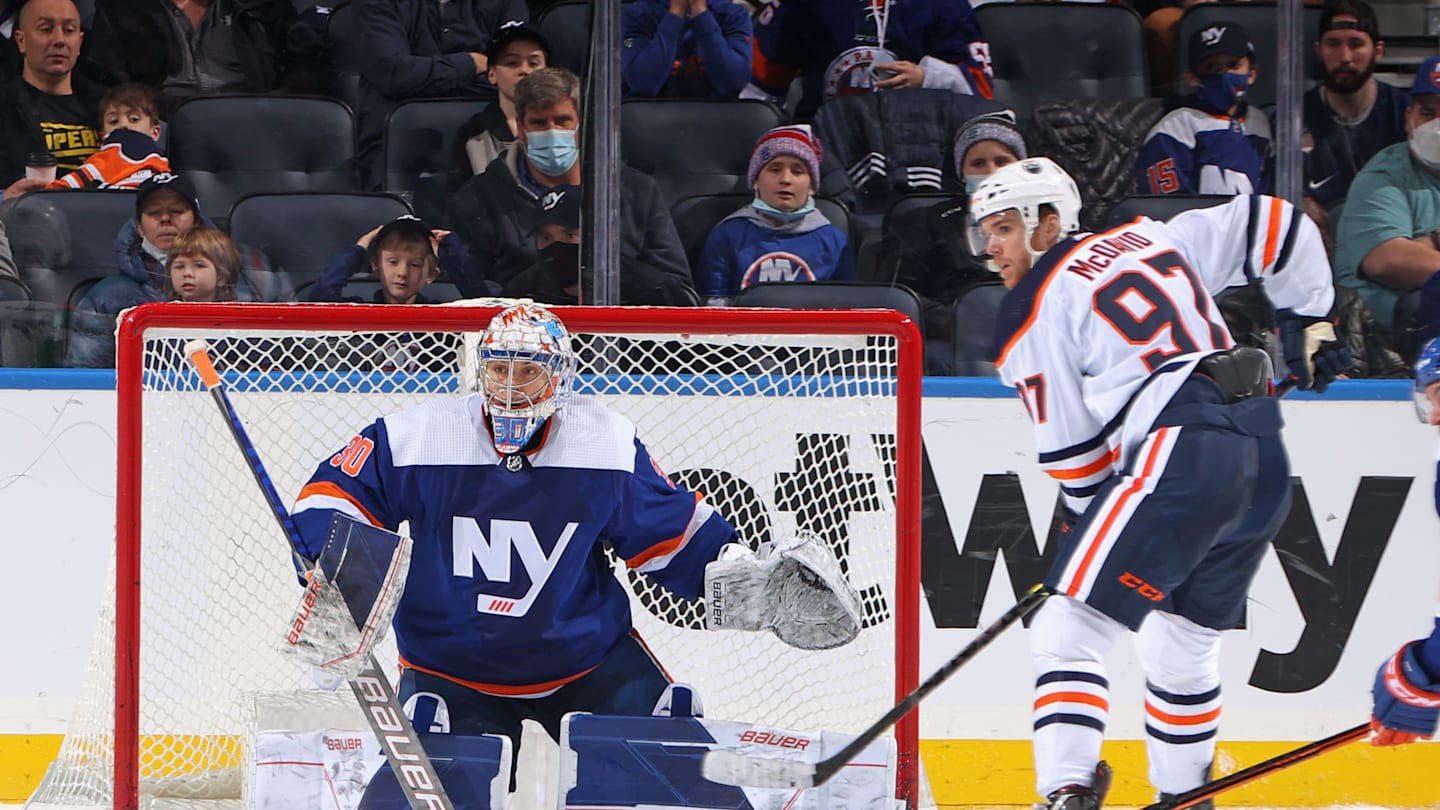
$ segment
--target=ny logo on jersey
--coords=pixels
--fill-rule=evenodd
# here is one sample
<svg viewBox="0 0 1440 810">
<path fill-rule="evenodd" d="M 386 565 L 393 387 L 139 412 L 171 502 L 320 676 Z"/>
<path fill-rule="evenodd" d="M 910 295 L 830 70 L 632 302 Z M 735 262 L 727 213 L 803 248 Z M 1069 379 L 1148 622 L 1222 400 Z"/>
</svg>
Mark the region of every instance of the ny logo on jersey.
<svg viewBox="0 0 1440 810">
<path fill-rule="evenodd" d="M 758 283 L 776 281 L 815 281 L 814 273 L 804 259 L 795 254 L 783 251 L 775 251 L 760 256 L 746 270 L 742 278 L 742 288 Z"/>
<path fill-rule="evenodd" d="M 578 523 L 567 523 L 548 555 L 537 538 L 533 526 L 527 521 L 491 519 L 488 540 L 473 517 L 454 516 L 452 522 L 453 576 L 474 578 L 474 566 L 477 562 L 485 579 L 496 584 L 512 582 L 512 558 L 517 555 L 530 581 L 529 589 L 519 598 L 480 592 L 477 597 L 477 612 L 518 617 L 525 616 L 551 575 L 578 527 Z"/>
<path fill-rule="evenodd" d="M 1199 33 L 1203 44 L 1208 47 L 1219 43 L 1223 36 L 1226 30 L 1226 26 L 1212 26 L 1212 27 L 1204 29 Z"/>
</svg>

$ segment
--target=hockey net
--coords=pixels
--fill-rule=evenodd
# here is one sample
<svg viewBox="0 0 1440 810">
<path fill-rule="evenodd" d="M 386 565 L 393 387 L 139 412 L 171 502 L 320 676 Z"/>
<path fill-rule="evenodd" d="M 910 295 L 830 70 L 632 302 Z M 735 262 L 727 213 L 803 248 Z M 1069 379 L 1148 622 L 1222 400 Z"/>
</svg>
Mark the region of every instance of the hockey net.
<svg viewBox="0 0 1440 810">
<path fill-rule="evenodd" d="M 315 469 L 374 419 L 428 399 L 466 395 L 475 383 L 471 347 L 496 307 L 163 304 L 133 309 L 122 318 L 119 337 L 116 591 L 105 601 L 81 694 L 57 760 L 32 798 L 30 806 L 153 807 L 238 807 L 253 694 L 312 689 L 310 673 L 279 654 L 279 641 L 300 596 L 283 538 L 212 400 L 184 361 L 181 347 L 190 339 L 205 338 L 242 420 L 283 498 L 290 501 Z M 751 544 L 809 529 L 832 546 L 864 602 L 864 631 L 849 645 L 822 653 L 789 649 L 770 634 L 704 631 L 700 602 L 682 601 L 617 563 L 616 574 L 632 588 L 635 625 L 674 679 L 697 686 L 708 716 L 800 730 L 861 731 L 917 684 L 920 339 L 910 322 L 894 312 L 559 308 L 582 356 L 577 391 L 602 399 L 633 422 L 656 460 L 678 484 L 703 492 Z M 916 716 L 897 726 L 903 783 L 915 756 Z M 381 660 L 394 673 L 393 639 Z"/>
</svg>

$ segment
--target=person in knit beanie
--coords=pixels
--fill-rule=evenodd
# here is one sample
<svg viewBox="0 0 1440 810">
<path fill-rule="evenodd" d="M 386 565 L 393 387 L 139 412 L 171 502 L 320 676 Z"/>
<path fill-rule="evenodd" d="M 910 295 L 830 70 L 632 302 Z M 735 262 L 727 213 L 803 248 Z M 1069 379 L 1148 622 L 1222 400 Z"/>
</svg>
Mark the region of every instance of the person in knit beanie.
<svg viewBox="0 0 1440 810">
<path fill-rule="evenodd" d="M 755 193 L 754 201 L 725 218 L 710 232 L 696 274 L 698 289 L 710 305 L 722 305 L 751 284 L 769 281 L 855 280 L 855 261 L 846 235 L 815 208 L 814 191 L 819 182 L 823 148 L 807 124 L 774 128 L 762 136 L 753 148 L 746 179 Z"/>
<path fill-rule="evenodd" d="M 983 179 L 1002 166 L 1025 159 L 1028 155 L 1023 137 L 1014 124 L 1001 115 L 988 114 L 972 119 L 961 126 L 956 132 L 953 151 L 956 177 L 964 183 L 967 195 L 973 193 Z"/>
</svg>

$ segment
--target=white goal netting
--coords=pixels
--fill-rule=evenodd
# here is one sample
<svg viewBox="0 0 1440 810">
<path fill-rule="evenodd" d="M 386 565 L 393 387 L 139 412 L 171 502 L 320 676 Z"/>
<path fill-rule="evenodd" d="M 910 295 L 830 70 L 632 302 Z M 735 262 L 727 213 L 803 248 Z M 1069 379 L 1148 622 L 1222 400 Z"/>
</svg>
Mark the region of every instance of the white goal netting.
<svg viewBox="0 0 1440 810">
<path fill-rule="evenodd" d="M 282 536 L 212 398 L 183 359 L 181 348 L 190 339 L 206 339 L 231 398 L 282 498 L 289 504 L 319 463 L 334 455 L 358 430 L 382 416 L 430 398 L 463 396 L 475 382 L 468 346 L 494 308 L 174 304 L 147 306 L 122 318 L 118 391 L 120 422 L 116 591 L 105 601 L 81 697 L 58 758 L 32 800 L 32 806 L 151 807 L 236 806 L 249 723 L 248 694 L 311 688 L 311 675 L 277 650 L 300 593 Z M 574 335 L 581 358 L 578 392 L 596 396 L 634 422 L 653 456 L 678 484 L 703 492 L 751 544 L 808 529 L 832 545 L 865 604 L 865 628 L 855 642 L 833 651 L 792 650 L 767 633 L 705 633 L 700 603 L 681 601 L 618 564 L 615 574 L 632 587 L 635 625 L 674 678 L 697 686 L 708 716 L 796 729 L 861 731 L 915 685 L 918 576 L 919 349 L 894 313 L 798 313 L 558 308 Z M 913 727 L 901 726 L 902 759 L 914 756 Z M 393 645 L 381 659 L 394 672 Z"/>
</svg>

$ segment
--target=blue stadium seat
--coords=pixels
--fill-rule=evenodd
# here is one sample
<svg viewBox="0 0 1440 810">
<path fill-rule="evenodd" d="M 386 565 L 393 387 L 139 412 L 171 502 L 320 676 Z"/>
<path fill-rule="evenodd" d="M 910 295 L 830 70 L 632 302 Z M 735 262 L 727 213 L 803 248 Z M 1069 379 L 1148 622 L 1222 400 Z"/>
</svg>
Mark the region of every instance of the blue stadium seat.
<svg viewBox="0 0 1440 810">
<path fill-rule="evenodd" d="M 405 101 L 394 107 L 387 116 L 384 133 L 384 164 L 385 190 L 389 192 L 407 192 L 413 194 L 412 205 L 417 215 L 433 227 L 445 227 L 445 205 L 447 194 L 447 176 L 450 169 L 454 136 L 461 125 L 488 106 L 488 102 L 475 99 L 417 99 Z"/>
<path fill-rule="evenodd" d="M 1240 24 L 1249 36 L 1255 48 L 1258 74 L 1255 84 L 1248 90 L 1247 100 L 1251 105 L 1262 106 L 1276 102 L 1276 80 L 1278 67 L 1277 6 L 1275 2 L 1247 2 L 1213 2 L 1199 3 L 1186 9 L 1179 23 L 1176 74 L 1177 87 L 1187 88 L 1183 75 L 1188 66 L 1187 45 L 1190 34 L 1217 21 L 1231 21 Z M 1319 24 L 1324 6 L 1307 4 L 1302 10 L 1304 31 L 1302 46 L 1303 73 L 1307 89 L 1315 85 L 1322 72 L 1314 44 L 1319 40 Z"/>
<path fill-rule="evenodd" d="M 358 190 L 353 163 L 356 149 L 354 116 L 345 104 L 333 98 L 289 96 L 237 95 L 191 98 L 180 105 L 170 120 L 169 155 L 173 170 L 185 174 L 195 186 L 202 210 L 213 219 L 225 213 L 241 197 L 255 193 L 316 191 L 347 192 Z"/>
<path fill-rule="evenodd" d="M 332 256 L 352 245 L 365 233 L 401 215 L 413 212 L 405 201 L 393 195 L 358 193 L 279 193 L 249 195 L 239 200 L 230 211 L 229 231 L 235 242 L 264 251 L 275 270 L 287 273 L 294 287 L 297 299 L 303 299 L 305 291 L 317 279 Z"/>
<path fill-rule="evenodd" d="M 1139 216 L 1143 216 L 1162 221 L 1166 221 L 1184 211 L 1215 206 L 1235 199 L 1230 195 L 1198 195 L 1170 194 L 1168 195 L 1134 195 L 1119 201 L 1109 213 L 1109 222 L 1112 227 L 1127 223 Z"/>
<path fill-rule="evenodd" d="M 749 191 L 746 181 L 751 151 L 761 135 L 784 122 L 780 111 L 764 101 L 748 100 L 630 99 L 621 104 L 621 157 L 629 165 L 652 176 L 671 205 L 686 196 Z"/>
<path fill-rule="evenodd" d="M 1012 107 L 1021 121 L 1028 121 L 1031 110 L 1041 102 L 1057 98 L 1127 98 L 1148 96 L 1148 67 L 1140 16 L 1126 6 L 1087 2 L 1000 2 L 981 5 L 975 11 L 990 46 L 995 99 Z"/>
<path fill-rule="evenodd" d="M 923 322 L 920 302 L 914 292 L 906 286 L 857 282 L 764 282 L 747 287 L 733 300 L 733 305 L 739 307 L 763 307 L 793 309 L 892 309 L 909 316 L 920 329 Z"/>
</svg>

